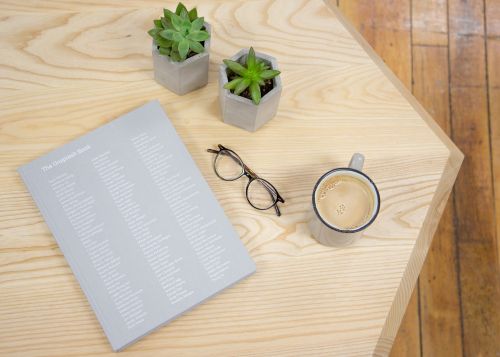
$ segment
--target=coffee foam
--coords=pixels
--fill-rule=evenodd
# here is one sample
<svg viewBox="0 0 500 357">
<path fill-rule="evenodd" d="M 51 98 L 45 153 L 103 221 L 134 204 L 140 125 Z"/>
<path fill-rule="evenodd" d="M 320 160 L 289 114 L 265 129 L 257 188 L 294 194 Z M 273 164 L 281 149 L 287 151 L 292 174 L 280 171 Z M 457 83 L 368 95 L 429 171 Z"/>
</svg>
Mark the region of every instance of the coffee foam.
<svg viewBox="0 0 500 357">
<path fill-rule="evenodd" d="M 373 213 L 375 202 L 375 198 L 373 192 L 368 184 L 361 179 L 348 174 L 338 174 L 327 178 L 322 182 L 317 190 L 316 197 L 316 206 L 319 213 L 324 220 L 331 225 L 340 229 L 351 230 L 362 226 L 369 221 Z"/>
</svg>

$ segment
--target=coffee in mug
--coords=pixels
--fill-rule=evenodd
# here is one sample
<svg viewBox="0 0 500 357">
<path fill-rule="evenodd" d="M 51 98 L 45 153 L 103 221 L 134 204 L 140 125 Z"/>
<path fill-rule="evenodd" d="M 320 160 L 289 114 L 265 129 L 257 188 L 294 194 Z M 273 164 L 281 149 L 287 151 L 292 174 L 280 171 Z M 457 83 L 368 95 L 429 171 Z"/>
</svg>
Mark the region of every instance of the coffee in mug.
<svg viewBox="0 0 500 357">
<path fill-rule="evenodd" d="M 361 171 L 364 161 L 363 154 L 353 154 L 349 167 L 334 169 L 324 174 L 318 181 L 314 189 L 312 197 L 315 216 L 310 225 L 314 237 L 321 243 L 326 245 L 337 246 L 350 244 L 361 236 L 361 232 L 369 226 L 375 219 L 379 211 L 380 201 L 378 189 L 371 179 Z"/>
<path fill-rule="evenodd" d="M 372 191 L 366 183 L 352 175 L 342 174 L 331 177 L 324 181 L 318 189 L 316 204 L 317 209 L 320 215 L 331 225 L 345 230 L 354 229 L 363 225 L 370 219 L 373 210 L 375 199 Z"/>
</svg>

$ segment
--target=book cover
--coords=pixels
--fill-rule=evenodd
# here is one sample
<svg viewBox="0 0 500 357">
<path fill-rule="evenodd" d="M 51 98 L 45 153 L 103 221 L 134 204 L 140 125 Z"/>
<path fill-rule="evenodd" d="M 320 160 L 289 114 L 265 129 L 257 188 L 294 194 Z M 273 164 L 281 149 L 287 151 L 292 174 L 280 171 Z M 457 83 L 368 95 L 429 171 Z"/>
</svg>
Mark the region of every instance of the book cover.
<svg viewBox="0 0 500 357">
<path fill-rule="evenodd" d="M 113 349 L 118 351 L 254 272 L 255 265 L 162 108 L 158 101 L 153 101 L 19 168 L 18 170 L 92 307 Z"/>
</svg>

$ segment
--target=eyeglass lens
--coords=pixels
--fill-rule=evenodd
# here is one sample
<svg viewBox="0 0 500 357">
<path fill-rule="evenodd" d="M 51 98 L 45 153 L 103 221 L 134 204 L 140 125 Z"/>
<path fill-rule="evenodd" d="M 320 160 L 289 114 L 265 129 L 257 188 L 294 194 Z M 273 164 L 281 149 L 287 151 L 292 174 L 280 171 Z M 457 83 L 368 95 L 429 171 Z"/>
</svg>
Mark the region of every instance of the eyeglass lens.
<svg viewBox="0 0 500 357">
<path fill-rule="evenodd" d="M 247 197 L 252 206 L 258 209 L 267 209 L 271 207 L 276 203 L 277 199 L 277 193 L 268 182 L 262 179 L 258 178 L 251 181 L 250 182 L 247 188 Z"/>
<path fill-rule="evenodd" d="M 215 161 L 215 165 L 214 167 L 218 175 L 225 180 L 234 180 L 242 176 L 244 171 L 243 164 L 240 158 L 236 155 L 229 151 L 225 150 L 221 150 L 217 155 Z"/>
</svg>

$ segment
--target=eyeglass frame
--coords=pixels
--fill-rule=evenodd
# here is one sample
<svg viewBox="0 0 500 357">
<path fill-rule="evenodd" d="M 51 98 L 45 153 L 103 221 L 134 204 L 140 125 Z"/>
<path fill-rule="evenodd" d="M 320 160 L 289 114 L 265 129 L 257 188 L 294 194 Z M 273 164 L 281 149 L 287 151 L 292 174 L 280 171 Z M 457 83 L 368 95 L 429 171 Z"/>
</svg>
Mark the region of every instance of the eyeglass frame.
<svg viewBox="0 0 500 357">
<path fill-rule="evenodd" d="M 218 177 L 224 181 L 235 181 L 239 179 L 245 175 L 249 180 L 246 187 L 245 194 L 246 199 L 249 204 L 254 208 L 262 211 L 270 209 L 274 206 L 277 217 L 281 216 L 281 212 L 278 206 L 278 203 L 284 203 L 285 201 L 279 193 L 277 189 L 268 181 L 259 176 L 246 165 L 238 154 L 231 149 L 227 148 L 220 144 L 217 144 L 219 150 L 207 149 L 207 152 L 212 153 L 216 155 L 213 161 L 213 169 L 215 173 Z M 218 172 L 216 168 L 216 164 L 218 155 L 224 151 L 230 153 L 233 160 L 236 159 L 242 168 L 241 174 L 235 178 L 229 179 L 222 177 Z M 250 200 L 248 196 L 248 191 L 251 183 L 256 180 L 259 180 L 272 197 L 274 202 L 269 207 L 265 208 L 261 208 L 254 205 Z M 274 191 L 275 195 L 271 192 Z"/>
</svg>

